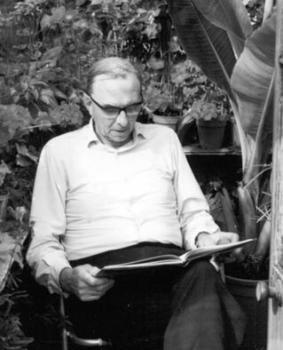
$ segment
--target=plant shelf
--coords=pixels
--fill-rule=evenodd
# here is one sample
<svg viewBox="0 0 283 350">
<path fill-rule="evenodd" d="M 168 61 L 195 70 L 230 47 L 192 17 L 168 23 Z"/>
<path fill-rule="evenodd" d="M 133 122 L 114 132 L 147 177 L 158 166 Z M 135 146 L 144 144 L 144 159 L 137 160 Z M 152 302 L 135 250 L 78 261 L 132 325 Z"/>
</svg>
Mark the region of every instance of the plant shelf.
<svg viewBox="0 0 283 350">
<path fill-rule="evenodd" d="M 241 156 L 241 153 L 240 148 L 236 147 L 222 147 L 224 148 L 209 150 L 211 149 L 204 149 L 202 148 L 198 145 L 184 145 L 183 148 L 185 155 L 204 155 L 202 156 L 213 155 L 213 156 L 217 155 L 221 156 L 226 155 L 230 155 Z"/>
</svg>

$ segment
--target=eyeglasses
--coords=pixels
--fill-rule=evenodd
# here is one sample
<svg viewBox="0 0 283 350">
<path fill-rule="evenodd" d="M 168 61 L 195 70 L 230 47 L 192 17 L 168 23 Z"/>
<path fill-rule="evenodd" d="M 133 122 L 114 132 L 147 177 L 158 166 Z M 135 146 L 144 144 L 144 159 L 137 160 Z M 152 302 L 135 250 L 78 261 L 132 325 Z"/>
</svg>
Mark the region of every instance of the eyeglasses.
<svg viewBox="0 0 283 350">
<path fill-rule="evenodd" d="M 140 111 L 143 101 L 136 102 L 136 103 L 123 107 L 114 106 L 110 105 L 102 105 L 96 101 L 89 95 L 90 98 L 94 104 L 95 104 L 106 114 L 107 118 L 112 120 L 116 119 L 121 112 L 124 111 L 127 116 L 130 117 L 136 117 Z"/>
</svg>

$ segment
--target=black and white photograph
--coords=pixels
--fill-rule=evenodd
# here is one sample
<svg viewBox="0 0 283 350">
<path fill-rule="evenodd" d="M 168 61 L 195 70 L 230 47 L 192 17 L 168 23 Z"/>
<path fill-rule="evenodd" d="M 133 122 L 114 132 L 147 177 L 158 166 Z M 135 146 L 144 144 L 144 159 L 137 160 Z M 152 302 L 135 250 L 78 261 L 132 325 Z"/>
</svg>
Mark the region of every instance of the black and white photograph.
<svg viewBox="0 0 283 350">
<path fill-rule="evenodd" d="M 0 350 L 283 350 L 283 0 L 0 0 Z"/>
</svg>

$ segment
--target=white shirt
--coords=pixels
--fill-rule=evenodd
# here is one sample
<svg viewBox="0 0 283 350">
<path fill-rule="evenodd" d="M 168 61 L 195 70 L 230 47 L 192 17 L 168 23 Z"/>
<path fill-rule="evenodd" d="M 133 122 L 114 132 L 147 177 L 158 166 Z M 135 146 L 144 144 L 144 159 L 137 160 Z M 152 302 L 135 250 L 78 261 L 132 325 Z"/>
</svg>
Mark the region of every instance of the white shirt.
<svg viewBox="0 0 283 350">
<path fill-rule="evenodd" d="M 54 138 L 48 142 L 42 150 L 35 181 L 30 219 L 33 229 L 32 240 L 26 259 L 34 271 L 37 281 L 47 286 L 50 292 L 59 292 L 59 274 L 63 268 L 70 266 L 68 261 L 82 258 L 107 251 L 121 248 L 144 242 L 153 242 L 170 243 L 190 249 L 194 248 L 194 241 L 197 234 L 203 230 L 212 233 L 220 231 L 209 213 L 209 207 L 188 163 L 176 134 L 171 129 L 151 124 L 136 123 L 133 141 L 117 149 L 101 143 L 94 132 L 91 121 L 86 127 Z"/>
</svg>

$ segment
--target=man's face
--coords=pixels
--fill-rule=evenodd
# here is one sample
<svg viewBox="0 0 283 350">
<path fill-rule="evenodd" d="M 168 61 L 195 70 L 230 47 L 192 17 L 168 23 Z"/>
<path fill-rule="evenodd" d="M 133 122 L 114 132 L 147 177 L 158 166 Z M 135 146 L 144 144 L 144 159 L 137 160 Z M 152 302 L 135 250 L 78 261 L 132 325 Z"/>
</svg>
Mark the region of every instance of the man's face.
<svg viewBox="0 0 283 350">
<path fill-rule="evenodd" d="M 93 84 L 91 97 L 93 101 L 89 109 L 95 123 L 95 129 L 98 136 L 103 143 L 109 144 L 114 147 L 119 147 L 130 141 L 135 124 L 137 118 L 141 107 L 142 100 L 140 90 L 140 83 L 136 76 L 131 73 L 124 78 L 113 78 L 106 75 L 97 76 Z M 120 110 L 124 108 L 126 110 Z"/>
</svg>

